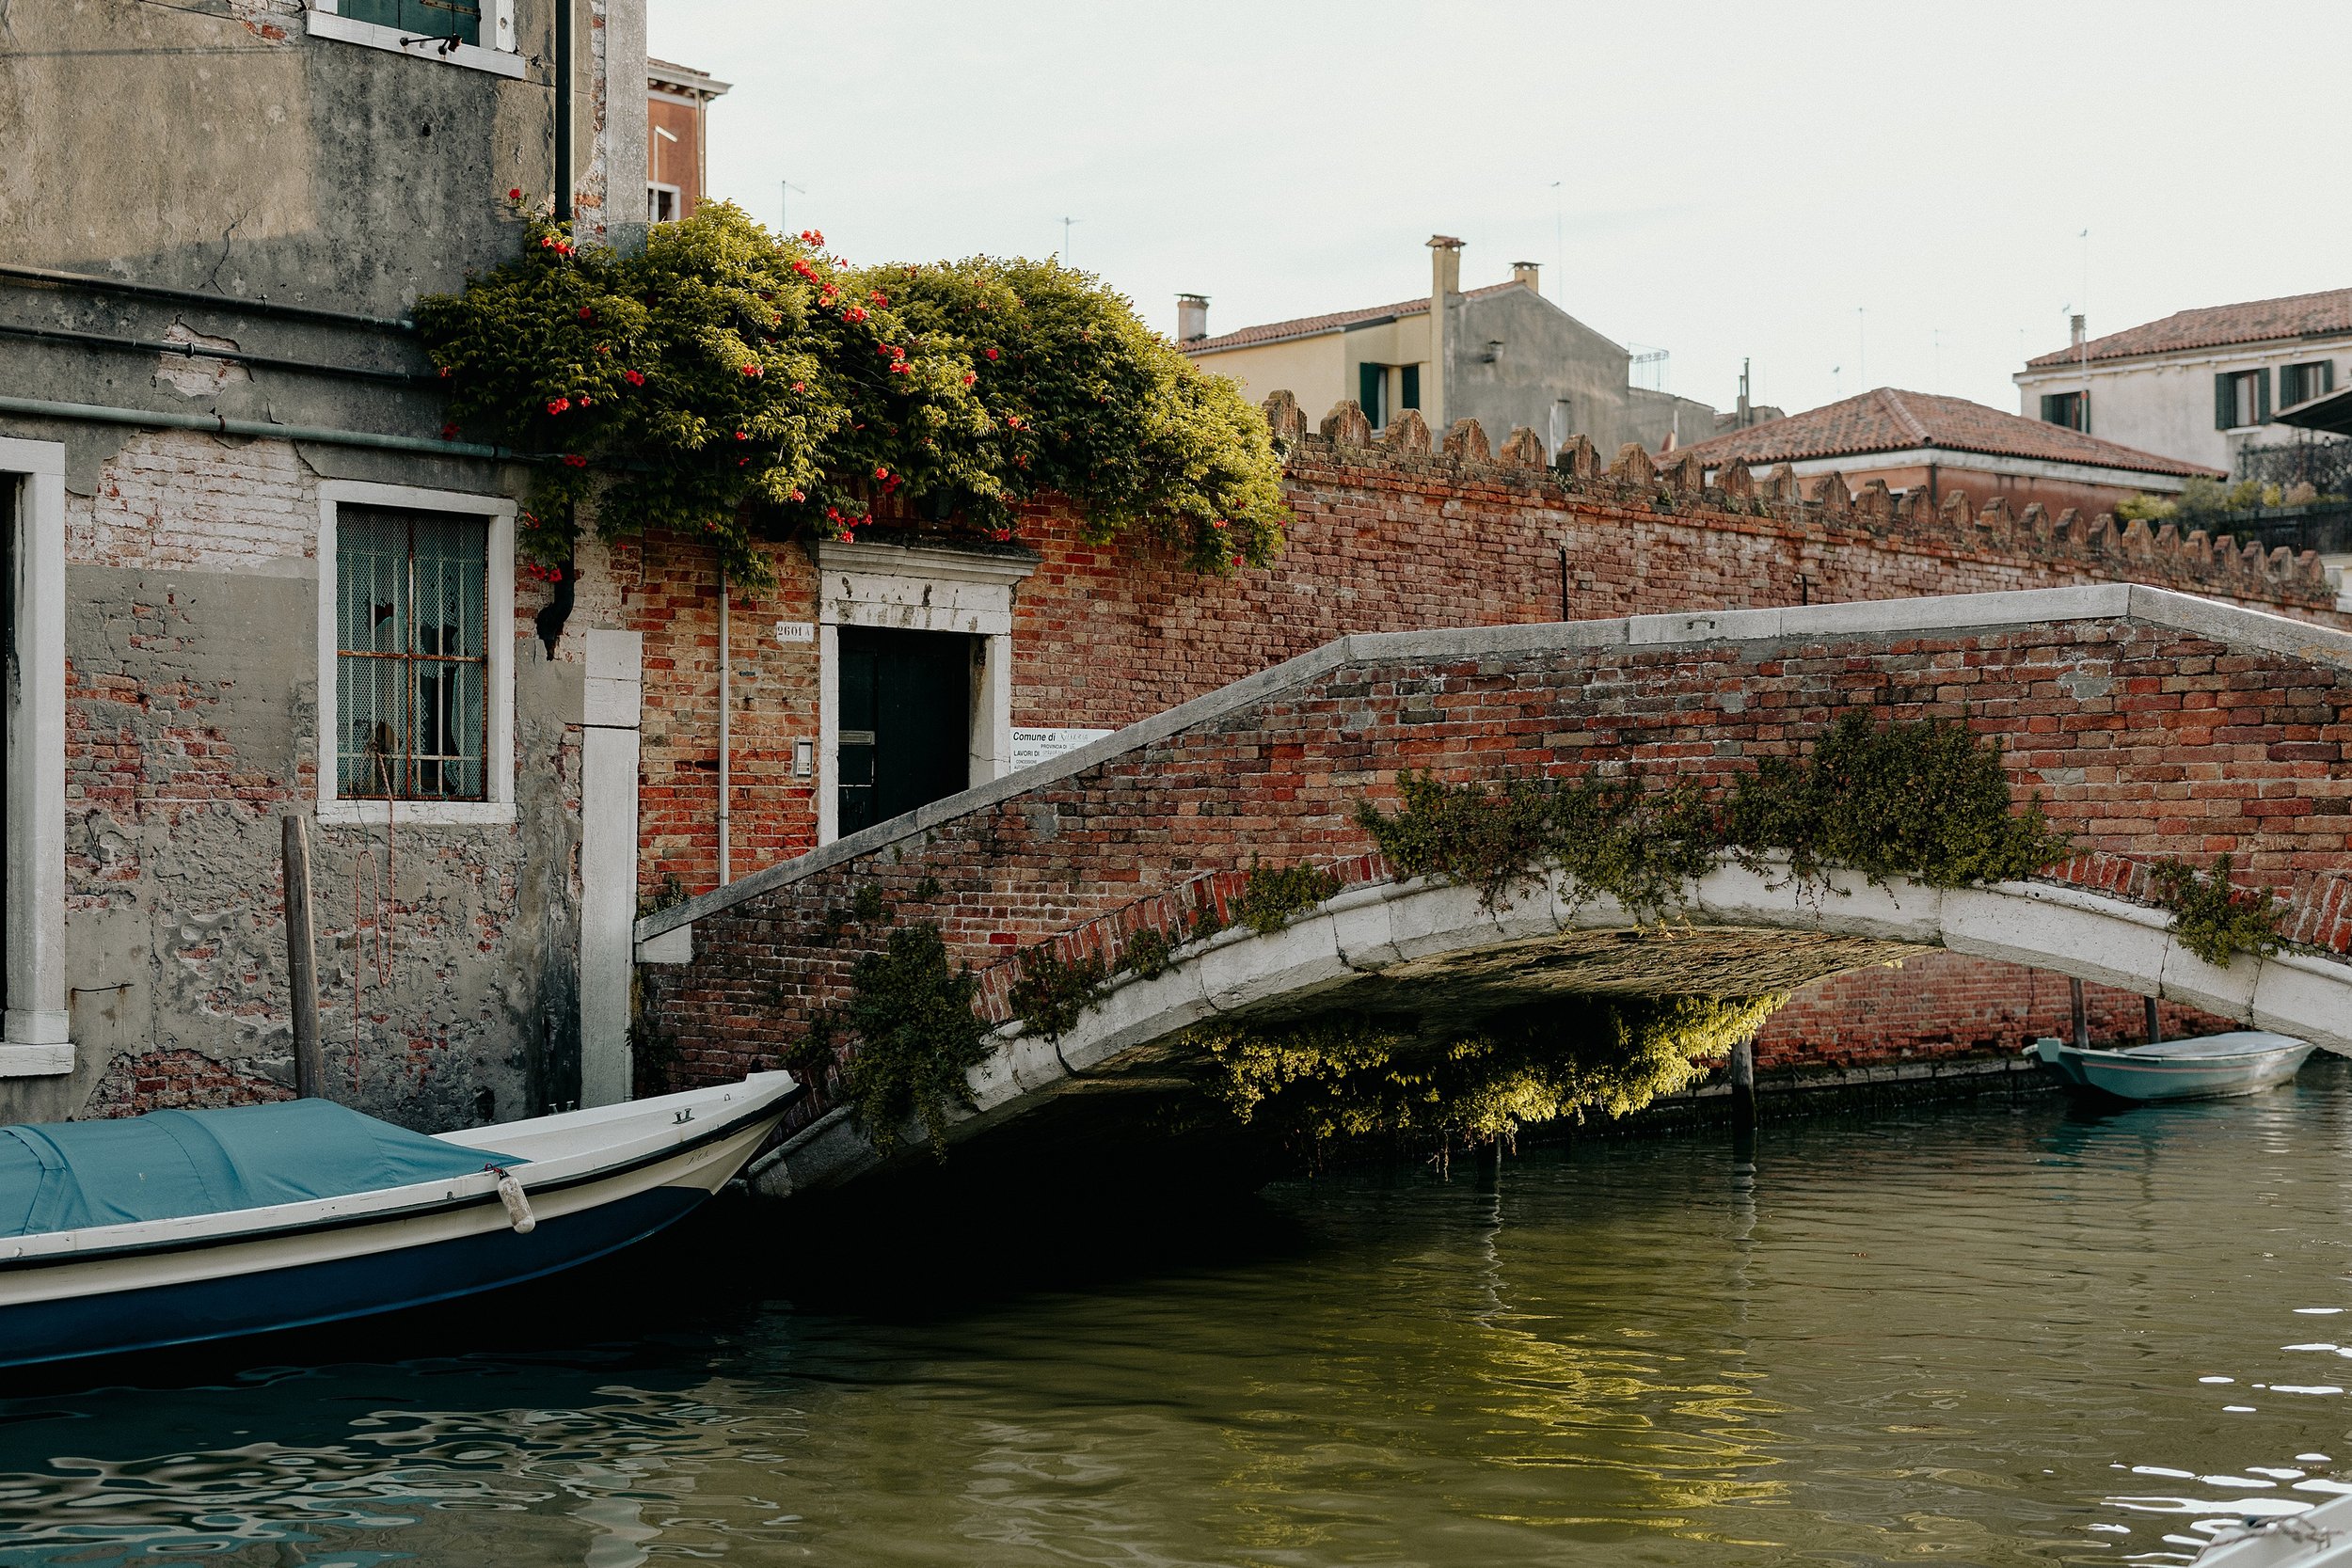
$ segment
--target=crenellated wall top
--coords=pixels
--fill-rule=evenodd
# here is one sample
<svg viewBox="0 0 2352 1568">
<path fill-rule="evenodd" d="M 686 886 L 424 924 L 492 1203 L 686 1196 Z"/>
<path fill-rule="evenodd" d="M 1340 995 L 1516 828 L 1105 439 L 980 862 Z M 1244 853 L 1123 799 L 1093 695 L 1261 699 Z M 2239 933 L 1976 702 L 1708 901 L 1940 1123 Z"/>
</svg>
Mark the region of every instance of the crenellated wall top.
<svg viewBox="0 0 2352 1568">
<path fill-rule="evenodd" d="M 2100 514 L 2087 519 L 2071 507 L 2053 518 L 2039 502 L 2013 513 L 2003 497 L 1977 508 L 1963 489 L 1947 487 L 1933 508 L 1917 493 L 1898 495 L 1875 478 L 1855 489 L 1835 471 L 1802 482 L 1785 463 L 1759 476 L 1737 461 L 1720 467 L 1710 484 L 1697 457 L 1686 454 L 1660 464 L 1638 443 L 1626 443 L 1606 462 L 1584 435 L 1569 436 L 1548 463 L 1543 437 L 1528 427 L 1515 428 L 1497 447 L 1475 419 L 1456 420 L 1438 443 L 1418 410 L 1401 410 L 1377 437 L 1356 400 L 1343 400 L 1311 432 L 1293 392 L 1278 389 L 1263 404 L 1273 436 L 1294 476 L 1311 467 L 1388 470 L 1399 478 L 1435 486 L 1480 485 L 1527 488 L 1552 504 L 1588 503 L 1691 516 L 1776 520 L 1808 529 L 1839 529 L 1910 539 L 1974 552 L 2082 563 L 2162 578 L 2169 583 L 2312 607 L 2332 605 L 2335 594 L 2317 554 L 2238 540 Z"/>
</svg>

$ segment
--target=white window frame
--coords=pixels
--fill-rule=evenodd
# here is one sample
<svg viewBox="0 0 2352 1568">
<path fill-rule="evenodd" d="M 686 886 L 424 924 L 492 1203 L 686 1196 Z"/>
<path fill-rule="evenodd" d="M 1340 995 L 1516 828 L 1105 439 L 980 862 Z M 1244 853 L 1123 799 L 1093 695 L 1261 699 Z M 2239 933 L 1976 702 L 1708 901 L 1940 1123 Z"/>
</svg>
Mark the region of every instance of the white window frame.
<svg viewBox="0 0 2352 1568">
<path fill-rule="evenodd" d="M 326 481 L 320 484 L 318 675 L 317 818 L 324 825 L 381 825 L 389 818 L 398 826 L 483 826 L 514 823 L 517 818 L 514 797 L 515 526 L 517 504 L 501 497 L 347 481 Z M 338 510 L 347 504 L 466 515 L 484 519 L 488 529 L 485 579 L 488 730 L 485 766 L 485 800 L 343 799 L 338 797 L 337 711 L 338 639 L 336 615 Z"/>
<path fill-rule="evenodd" d="M 682 188 L 675 184 L 648 180 L 648 223 L 674 222 L 679 216 L 682 204 Z M 659 216 L 657 197 L 665 194 L 672 198 L 672 218 L 665 219 Z"/>
<path fill-rule="evenodd" d="M 16 651 L 20 673 L 20 707 L 11 720 L 6 786 L 6 877 L 8 1007 L 0 1022 L 0 1077 L 64 1074 L 74 1068 L 64 958 L 65 853 L 65 724 L 64 445 L 0 436 L 0 483 L 17 486 L 18 562 Z"/>
<path fill-rule="evenodd" d="M 516 44 L 515 0 L 492 0 L 484 7 L 485 19 L 494 24 L 495 45 L 450 43 L 447 40 L 419 37 L 394 27 L 355 20 L 339 14 L 341 0 L 310 0 L 305 20 L 308 36 L 327 38 L 515 79 L 522 79 L 526 64 Z"/>
</svg>

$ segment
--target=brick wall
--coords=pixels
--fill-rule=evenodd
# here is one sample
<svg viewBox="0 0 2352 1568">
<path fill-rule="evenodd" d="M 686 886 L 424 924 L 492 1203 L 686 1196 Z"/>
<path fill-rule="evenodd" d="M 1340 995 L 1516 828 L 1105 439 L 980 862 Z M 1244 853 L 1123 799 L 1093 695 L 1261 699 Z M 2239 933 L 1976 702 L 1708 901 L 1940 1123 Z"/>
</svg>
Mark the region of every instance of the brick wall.
<svg viewBox="0 0 2352 1568">
<path fill-rule="evenodd" d="M 1416 420 L 1399 420 L 1395 444 L 1375 448 L 1300 436 L 1288 467 L 1289 546 L 1273 570 L 1204 578 L 1140 537 L 1091 546 L 1064 507 L 1029 507 L 1018 534 L 1041 559 L 1015 600 L 1013 723 L 1047 727 L 1122 727 L 1350 633 L 1596 619 L 1639 613 L 1872 599 L 2133 580 L 2342 624 L 2314 561 L 2219 549 L 2198 536 L 1994 508 L 1979 515 L 1948 485 L 1942 510 L 1899 506 L 1879 486 L 1851 497 L 1831 477 L 1810 486 L 1825 499 L 1795 500 L 1793 480 L 1695 489 L 1683 475 L 1580 473 L 1484 459 L 1466 433 L 1451 454 L 1411 451 Z M 650 895 L 673 877 L 690 894 L 716 886 L 716 596 L 709 553 L 688 541 L 648 542 L 641 587 L 622 565 L 621 623 L 647 632 L 647 741 L 641 882 Z M 787 546 L 772 551 L 781 585 L 771 598 L 736 602 L 735 875 L 815 846 L 815 792 L 788 776 L 791 739 L 817 736 L 815 645 L 775 640 L 773 622 L 817 618 L 818 577 L 804 553 Z"/>
<path fill-rule="evenodd" d="M 1978 632 L 1929 631 L 1790 639 L 1769 644 L 1610 645 L 1344 667 L 1251 705 L 705 914 L 695 925 L 696 960 L 681 972 L 648 972 L 648 1014 L 690 1081 L 733 1076 L 778 1051 L 845 993 L 850 968 L 883 933 L 828 921 L 870 882 L 906 917 L 937 921 L 957 958 L 975 965 L 1260 856 L 1270 864 L 1359 856 L 1367 846 L 1350 807 L 1392 793 L 1396 769 L 1421 767 L 1465 779 L 1514 769 L 1618 767 L 1720 789 L 1760 756 L 1789 753 L 1845 706 L 1867 703 L 1887 718 L 1960 717 L 2010 741 L 2005 759 L 2018 791 L 2036 791 L 2083 851 L 2061 875 L 2094 888 L 2145 896 L 2147 863 L 2168 854 L 2235 849 L 2255 875 L 2293 891 L 2292 934 L 2337 954 L 2352 948 L 2352 779 L 2341 767 L 2352 732 L 2352 673 L 2296 657 L 2220 644 L 2189 631 L 2131 620 L 2076 620 Z M 943 892 L 914 896 L 935 876 Z"/>
<path fill-rule="evenodd" d="M 1754 1044 L 1759 1069 L 1781 1069 L 1820 1063 L 1850 1066 L 1883 1061 L 2016 1052 L 2042 1036 L 2072 1038 L 2071 990 L 2066 977 L 2013 964 L 1936 950 L 1906 958 L 1899 969 L 1865 969 L 1819 980 L 1800 991 L 1763 1026 Z M 2145 1039 L 2143 998 L 2105 985 L 2086 985 L 2086 1011 L 2093 1043 L 2105 1047 L 2137 1044 Z M 2192 1007 L 2161 1001 L 2158 1024 L 2166 1038 L 2218 1033 L 2237 1025 Z"/>
</svg>

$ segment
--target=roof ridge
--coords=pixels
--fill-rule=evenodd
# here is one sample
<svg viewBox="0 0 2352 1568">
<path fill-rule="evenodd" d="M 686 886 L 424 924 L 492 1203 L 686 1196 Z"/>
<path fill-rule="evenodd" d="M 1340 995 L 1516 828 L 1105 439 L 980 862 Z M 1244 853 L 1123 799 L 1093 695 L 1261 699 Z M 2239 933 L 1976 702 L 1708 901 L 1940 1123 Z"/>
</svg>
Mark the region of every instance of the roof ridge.
<svg viewBox="0 0 2352 1568">
<path fill-rule="evenodd" d="M 1923 443 L 1931 443 L 1932 438 L 1926 425 L 1914 416 L 1909 407 L 1902 400 L 1903 394 L 1889 386 L 1876 388 L 1876 394 L 1902 428 L 1910 432 L 1914 438 Z"/>
</svg>

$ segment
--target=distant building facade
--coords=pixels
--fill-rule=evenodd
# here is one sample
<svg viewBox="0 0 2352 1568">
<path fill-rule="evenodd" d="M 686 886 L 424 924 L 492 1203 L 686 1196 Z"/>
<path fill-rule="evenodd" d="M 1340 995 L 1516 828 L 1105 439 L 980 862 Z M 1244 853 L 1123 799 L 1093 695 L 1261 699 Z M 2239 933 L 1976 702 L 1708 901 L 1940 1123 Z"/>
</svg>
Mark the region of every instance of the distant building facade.
<svg viewBox="0 0 2352 1568">
<path fill-rule="evenodd" d="M 2076 316 L 2073 344 L 2031 358 L 2015 376 L 2024 416 L 2204 467 L 2231 471 L 2243 448 L 2296 440 L 2299 433 L 2273 419 L 2278 410 L 2331 393 L 2352 360 L 2352 288 L 2188 310 L 2101 338 L 2089 339 Z"/>
<path fill-rule="evenodd" d="M 650 222 L 674 221 L 691 216 L 707 190 L 707 111 L 709 103 L 732 87 L 696 69 L 648 58 L 647 176 L 647 217 Z"/>
<path fill-rule="evenodd" d="M 1607 452 L 1630 440 L 1655 450 L 1712 435 L 1718 419 L 1711 405 L 1629 384 L 1630 353 L 1541 295 L 1537 262 L 1515 262 L 1511 280 L 1465 291 L 1460 286 L 1461 240 L 1440 235 L 1431 239 L 1432 278 L 1429 296 L 1257 325 L 1213 337 L 1208 334 L 1206 295 L 1179 296 L 1178 344 L 1198 365 L 1238 380 L 1252 401 L 1287 388 L 1316 417 L 1343 399 L 1358 401 L 1376 432 L 1400 409 L 1414 408 L 1439 433 L 1454 420 L 1473 417 L 1498 439 L 1517 427 L 1533 429 L 1550 452 L 1578 433 Z"/>
<path fill-rule="evenodd" d="M 1714 437 L 1687 449 L 1710 472 L 1738 459 L 1758 472 L 1785 462 L 1800 479 L 1837 471 L 1853 487 L 1876 478 L 1896 493 L 1923 492 L 1932 506 L 1953 488 L 1964 491 L 1975 505 L 2003 497 L 2013 513 L 2038 502 L 2055 516 L 2071 507 L 2092 516 L 2137 494 L 2177 494 L 2194 477 L 2221 477 L 2219 469 L 2134 450 L 2105 439 L 1957 398 L 1880 388 L 1820 408 Z"/>
</svg>

